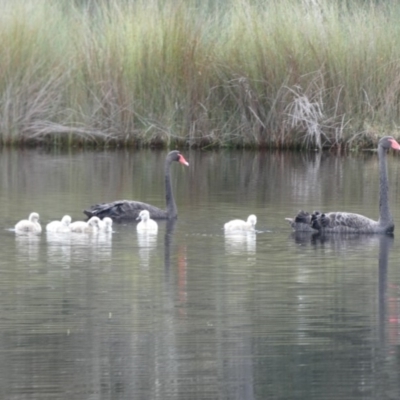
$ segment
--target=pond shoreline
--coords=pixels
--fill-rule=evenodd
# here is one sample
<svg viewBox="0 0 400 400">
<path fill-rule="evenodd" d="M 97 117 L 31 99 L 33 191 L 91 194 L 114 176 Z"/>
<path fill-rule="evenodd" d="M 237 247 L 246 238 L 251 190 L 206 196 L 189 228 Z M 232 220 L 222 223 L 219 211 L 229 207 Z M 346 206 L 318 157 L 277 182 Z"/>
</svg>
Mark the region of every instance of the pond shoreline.
<svg viewBox="0 0 400 400">
<path fill-rule="evenodd" d="M 73 135 L 61 137 L 56 134 L 42 138 L 38 139 L 16 138 L 12 141 L 0 142 L 0 148 L 11 149 L 41 149 L 39 148 L 50 149 L 54 148 L 63 150 L 76 149 L 99 150 L 128 149 L 157 149 L 161 150 L 178 149 L 188 149 L 205 151 L 212 150 L 248 150 L 271 151 L 285 151 L 316 152 L 320 151 L 327 152 L 340 153 L 349 151 L 354 152 L 369 150 L 375 150 L 379 140 L 384 134 L 377 136 L 356 140 L 351 140 L 338 144 L 330 145 L 328 144 L 318 147 L 309 143 L 305 144 L 303 140 L 280 143 L 279 142 L 257 143 L 209 143 L 202 141 L 189 143 L 187 140 L 161 141 L 130 140 L 130 141 L 114 138 L 107 140 L 93 138 L 93 135 L 86 138 L 81 137 L 77 138 Z"/>
</svg>

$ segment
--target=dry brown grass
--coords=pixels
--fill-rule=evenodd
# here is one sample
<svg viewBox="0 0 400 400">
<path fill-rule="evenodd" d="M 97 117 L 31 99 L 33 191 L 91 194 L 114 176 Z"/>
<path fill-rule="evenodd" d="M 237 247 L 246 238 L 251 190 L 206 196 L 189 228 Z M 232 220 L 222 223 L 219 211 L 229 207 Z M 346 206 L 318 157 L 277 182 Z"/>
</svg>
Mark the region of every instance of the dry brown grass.
<svg viewBox="0 0 400 400">
<path fill-rule="evenodd" d="M 376 6 L 355 1 L 350 8 L 340 1 L 285 1 L 228 0 L 214 3 L 190 1 L 166 2 L 160 0 L 127 2 L 121 1 L 89 2 L 90 7 L 75 6 L 70 2 L 50 2 L 43 0 L 0 0 L 3 12 L 0 16 L 0 39 L 3 45 L 0 49 L 0 143 L 43 142 L 66 144 L 83 143 L 110 145 L 296 147 L 318 148 L 373 143 L 384 132 L 396 135 L 399 116 L 400 71 L 398 39 L 400 7 L 395 1 Z"/>
</svg>

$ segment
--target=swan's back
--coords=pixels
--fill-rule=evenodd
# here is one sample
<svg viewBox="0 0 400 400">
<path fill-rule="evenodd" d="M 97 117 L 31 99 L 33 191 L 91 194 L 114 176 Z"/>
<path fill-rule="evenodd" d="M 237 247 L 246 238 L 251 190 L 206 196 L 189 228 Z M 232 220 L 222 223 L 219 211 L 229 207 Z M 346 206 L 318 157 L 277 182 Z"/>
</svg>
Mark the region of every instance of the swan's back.
<svg viewBox="0 0 400 400">
<path fill-rule="evenodd" d="M 116 221 L 125 220 L 135 220 L 138 218 L 141 211 L 148 210 L 154 219 L 168 219 L 168 215 L 166 211 L 159 208 L 143 202 L 126 200 L 119 200 L 109 203 L 105 203 L 97 204 L 86 210 L 83 211 L 89 218 L 96 216 L 102 219 L 108 217 Z"/>
<path fill-rule="evenodd" d="M 392 233 L 394 229 L 394 224 L 390 224 L 386 226 L 381 225 L 380 223 L 362 215 L 354 213 L 342 212 L 331 212 L 320 214 L 313 218 L 312 223 L 312 228 L 321 232 L 344 233 Z"/>
<path fill-rule="evenodd" d="M 19 221 L 15 226 L 15 229 L 16 233 L 27 233 L 31 232 L 36 233 L 41 233 L 42 230 L 41 226 L 39 222 L 39 214 L 35 212 L 34 212 L 29 215 L 29 216 L 27 220 L 23 220 Z"/>
<path fill-rule="evenodd" d="M 70 224 L 70 228 L 71 232 L 82 233 L 86 233 L 97 232 L 99 229 L 99 225 L 100 219 L 97 217 L 91 217 L 87 222 L 83 221 L 76 221 Z"/>
<path fill-rule="evenodd" d="M 85 231 L 85 230 L 88 226 L 87 222 L 83 221 L 75 221 L 70 224 L 70 231 L 72 232 L 76 232 L 80 233 Z"/>
<path fill-rule="evenodd" d="M 362 215 L 356 213 L 340 212 L 335 212 L 323 213 L 315 211 L 311 214 L 307 212 L 300 211 L 295 218 L 286 218 L 292 227 L 297 232 L 309 232 L 332 233 L 392 233 L 394 229 L 394 224 L 391 222 L 385 225 Z"/>
<path fill-rule="evenodd" d="M 52 221 L 46 225 L 46 231 L 51 232 L 70 232 L 70 228 L 71 218 L 69 215 L 65 215 L 61 220 L 62 221 Z"/>
</svg>

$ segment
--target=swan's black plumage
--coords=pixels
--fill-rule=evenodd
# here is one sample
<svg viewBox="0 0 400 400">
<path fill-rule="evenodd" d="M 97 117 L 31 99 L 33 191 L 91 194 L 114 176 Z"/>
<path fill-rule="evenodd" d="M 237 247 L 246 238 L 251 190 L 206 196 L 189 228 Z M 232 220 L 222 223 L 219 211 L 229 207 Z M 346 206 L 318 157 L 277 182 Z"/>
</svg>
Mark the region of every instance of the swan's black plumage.
<svg viewBox="0 0 400 400">
<path fill-rule="evenodd" d="M 114 221 L 131 220 L 136 220 L 142 210 L 148 210 L 152 219 L 173 219 L 177 218 L 177 209 L 172 190 L 170 175 L 170 166 L 172 162 L 178 162 L 184 165 L 188 166 L 189 164 L 178 150 L 173 150 L 166 156 L 165 165 L 165 187 L 166 209 L 164 210 L 149 204 L 143 202 L 127 200 L 119 200 L 108 203 L 97 204 L 84 211 L 88 218 L 96 216 L 102 219 L 105 217 L 111 217 Z"/>
<path fill-rule="evenodd" d="M 300 211 L 295 218 L 286 218 L 295 231 L 328 233 L 333 232 L 342 233 L 393 233 L 394 229 L 394 221 L 389 208 L 387 165 L 386 156 L 389 149 L 400 150 L 400 145 L 393 137 L 385 136 L 380 139 L 378 145 L 378 151 L 380 178 L 379 201 L 379 219 L 376 221 L 359 214 L 344 212 L 330 212 L 326 213 L 314 212 L 311 214 L 304 211 Z"/>
</svg>

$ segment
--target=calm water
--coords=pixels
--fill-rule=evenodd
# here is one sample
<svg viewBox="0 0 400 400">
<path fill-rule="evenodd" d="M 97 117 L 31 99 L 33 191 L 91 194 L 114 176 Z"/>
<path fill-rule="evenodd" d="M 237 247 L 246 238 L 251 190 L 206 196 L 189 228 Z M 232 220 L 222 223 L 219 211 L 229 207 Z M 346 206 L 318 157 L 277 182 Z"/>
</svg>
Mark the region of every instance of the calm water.
<svg viewBox="0 0 400 400">
<path fill-rule="evenodd" d="M 93 203 L 126 198 L 142 200 L 162 207 L 164 203 L 163 180 L 164 152 L 82 152 L 51 154 L 39 151 L 3 151 L 0 155 L 0 215 L 2 250 L 0 262 L 0 369 L 0 397 L 6 399 L 305 399 L 398 399 L 400 395 L 400 279 L 398 235 L 400 228 L 400 157 L 389 156 L 392 211 L 396 219 L 397 233 L 394 238 L 373 236 L 319 238 L 292 234 L 284 218 L 295 214 L 299 209 L 346 210 L 377 217 L 378 199 L 378 175 L 376 153 L 347 157 L 311 154 L 232 152 L 183 152 L 191 166 L 172 165 L 173 184 L 179 211 L 179 220 L 172 226 L 160 221 L 158 236 L 137 236 L 135 224 L 115 225 L 112 235 L 48 235 L 16 237 L 10 228 L 32 211 L 40 212 L 42 225 L 69 213 L 74 220 L 83 218 L 82 210 Z M 242 237 L 225 238 L 222 229 L 223 223 L 234 218 L 245 218 L 253 212 L 258 218 L 258 234 Z"/>
</svg>

